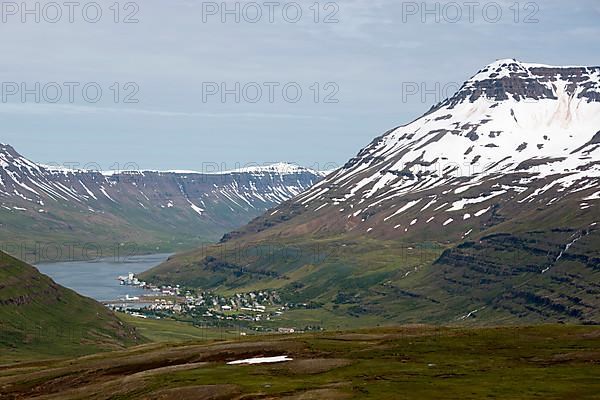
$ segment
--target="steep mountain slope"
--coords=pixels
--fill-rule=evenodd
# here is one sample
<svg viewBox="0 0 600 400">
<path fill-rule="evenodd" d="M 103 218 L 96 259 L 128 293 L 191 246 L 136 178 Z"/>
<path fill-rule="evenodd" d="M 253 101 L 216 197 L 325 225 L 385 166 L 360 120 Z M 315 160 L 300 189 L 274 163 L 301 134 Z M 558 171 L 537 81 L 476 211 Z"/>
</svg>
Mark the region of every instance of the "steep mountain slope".
<svg viewBox="0 0 600 400">
<path fill-rule="evenodd" d="M 60 286 L 34 268 L 0 251 L 0 363 L 9 360 L 13 355 L 62 356 L 87 354 L 95 351 L 116 349 L 143 342 L 134 329 L 122 323 L 106 308 L 93 300 L 83 297 L 70 290 Z"/>
<path fill-rule="evenodd" d="M 9 145 L 0 145 L 0 235 L 5 251 L 32 262 L 54 257 L 60 252 L 79 259 L 91 247 L 95 255 L 103 250 L 105 255 L 111 256 L 117 244 L 133 242 L 127 246 L 129 252 L 164 251 L 189 247 L 204 242 L 217 240 L 223 233 L 240 226 L 272 207 L 300 193 L 321 179 L 321 175 L 314 171 L 287 164 L 279 164 L 216 174 L 203 174 L 191 172 L 166 172 L 138 171 L 104 174 L 99 172 L 58 169 L 33 163 L 20 155 Z M 52 248 L 52 255 L 44 256 L 43 245 L 36 247 L 36 242 L 59 244 L 59 250 Z"/>
<path fill-rule="evenodd" d="M 345 165 L 309 190 L 223 238 L 222 248 L 209 254 L 194 252 L 177 257 L 145 275 L 153 279 L 204 284 L 211 282 L 224 289 L 259 286 L 284 288 L 292 299 L 307 301 L 315 294 L 318 302 L 350 303 L 354 314 L 374 314 L 403 321 L 449 321 L 472 318 L 476 313 L 489 320 L 508 319 L 599 321 L 600 317 L 600 261 L 598 234 L 600 187 L 600 67 L 552 67 L 502 59 L 482 69 L 455 94 L 412 123 L 395 129 L 376 139 Z M 264 246 L 268 243 L 301 247 L 292 262 L 282 256 L 232 258 L 236 248 Z M 323 258 L 318 246 L 325 246 L 327 257 Z M 212 281 L 204 278 L 212 271 Z"/>
</svg>

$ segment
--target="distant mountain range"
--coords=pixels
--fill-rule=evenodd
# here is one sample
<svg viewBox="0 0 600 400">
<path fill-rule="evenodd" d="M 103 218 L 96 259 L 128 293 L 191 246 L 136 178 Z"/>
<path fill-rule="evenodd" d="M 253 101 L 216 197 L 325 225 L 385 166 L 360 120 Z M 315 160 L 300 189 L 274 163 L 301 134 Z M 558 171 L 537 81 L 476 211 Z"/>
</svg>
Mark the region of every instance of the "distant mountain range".
<svg viewBox="0 0 600 400">
<path fill-rule="evenodd" d="M 8 145 L 0 144 L 0 240 L 5 251 L 32 262 L 60 258 L 87 258 L 90 254 L 112 256 L 117 245 L 124 256 L 142 252 L 164 252 L 188 248 L 217 240 L 226 232 L 241 226 L 271 208 L 301 193 L 323 178 L 323 173 L 285 163 L 213 174 L 184 171 L 129 171 L 106 173 L 96 171 L 74 170 L 49 167 L 29 161 Z"/>
<path fill-rule="evenodd" d="M 225 236 L 220 247 L 180 255 L 144 275 L 145 279 L 240 291 L 253 286 L 280 288 L 290 301 L 315 302 L 334 315 L 374 317 L 365 321 L 430 322 L 484 321 L 490 323 L 517 321 L 559 321 L 600 322 L 600 142 L 600 67 L 557 67 L 501 59 L 483 68 L 450 98 L 437 105 L 415 121 L 393 129 L 373 141 L 343 167 L 302 194 Z M 267 257 L 241 257 L 235 254 L 235 248 L 275 246 L 295 248 L 294 258 L 278 253 Z"/>
</svg>

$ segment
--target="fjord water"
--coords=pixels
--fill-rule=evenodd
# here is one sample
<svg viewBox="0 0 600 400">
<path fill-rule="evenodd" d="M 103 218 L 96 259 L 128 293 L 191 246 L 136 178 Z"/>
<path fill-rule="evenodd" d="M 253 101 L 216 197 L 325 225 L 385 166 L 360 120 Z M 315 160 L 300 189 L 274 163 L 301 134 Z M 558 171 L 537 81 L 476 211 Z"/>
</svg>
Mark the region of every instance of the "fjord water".
<svg viewBox="0 0 600 400">
<path fill-rule="evenodd" d="M 36 265 L 40 272 L 48 276 L 61 285 L 71 289 L 84 296 L 100 301 L 116 300 L 127 295 L 138 296 L 149 291 L 140 288 L 120 285 L 117 276 L 126 275 L 130 272 L 137 274 L 147 270 L 165 261 L 171 254 L 154 254 L 129 257 L 125 259 L 117 260 L 113 258 L 108 258 L 89 261 L 74 261 L 42 264 Z"/>
</svg>

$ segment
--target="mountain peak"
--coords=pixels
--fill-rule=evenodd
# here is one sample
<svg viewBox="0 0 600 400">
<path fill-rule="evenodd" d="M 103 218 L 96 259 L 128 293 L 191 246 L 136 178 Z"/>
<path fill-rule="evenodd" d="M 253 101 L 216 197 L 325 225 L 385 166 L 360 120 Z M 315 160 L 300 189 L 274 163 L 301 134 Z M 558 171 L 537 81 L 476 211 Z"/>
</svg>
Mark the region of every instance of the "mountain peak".
<svg viewBox="0 0 600 400">
<path fill-rule="evenodd" d="M 459 237 L 473 228 L 471 218 L 475 217 L 487 224 L 493 224 L 494 207 L 501 199 L 512 207 L 523 209 L 557 204 L 567 198 L 587 208 L 591 199 L 599 198 L 600 170 L 598 162 L 600 155 L 600 67 L 552 67 L 509 60 L 498 60 L 482 70 L 472 79 L 466 82 L 456 95 L 442 103 L 417 120 L 392 130 L 377 138 L 339 170 L 294 200 L 302 209 L 329 216 L 331 230 L 356 231 L 393 238 L 406 235 L 413 231 L 425 232 L 435 226 L 440 230 L 453 230 L 460 225 L 461 230 L 454 231 Z"/>
<path fill-rule="evenodd" d="M 530 67 L 535 65 L 523 63 L 515 59 L 500 59 L 486 66 L 482 69 L 474 76 L 469 81 L 475 82 L 490 79 L 500 79 L 504 77 L 510 77 L 514 73 L 528 73 Z"/>
<path fill-rule="evenodd" d="M 306 173 L 306 172 L 319 175 L 323 175 L 320 172 L 304 167 L 294 164 L 286 162 L 278 162 L 273 164 L 263 165 L 256 165 L 248 166 L 225 172 L 218 173 L 220 174 L 242 173 L 259 174 L 263 174 L 267 173 L 274 174 L 284 175 L 300 173 Z"/>
<path fill-rule="evenodd" d="M 530 77 L 540 77 L 550 73 L 567 77 L 580 74 L 592 74 L 599 71 L 600 67 L 572 66 L 560 66 L 532 63 L 527 63 L 514 59 L 499 59 L 485 67 L 468 81 L 481 81 L 489 79 L 499 80 L 503 78 L 519 77 L 523 78 Z"/>
<path fill-rule="evenodd" d="M 437 108 L 447 106 L 450 110 L 462 103 L 474 103 L 481 99 L 491 104 L 511 100 L 518 102 L 524 101 L 551 100 L 557 100 L 564 95 L 589 102 L 600 102 L 600 67 L 570 66 L 554 66 L 521 62 L 514 59 L 500 59 L 488 65 L 479 71 L 472 78 L 465 82 L 455 95 L 441 103 Z"/>
</svg>

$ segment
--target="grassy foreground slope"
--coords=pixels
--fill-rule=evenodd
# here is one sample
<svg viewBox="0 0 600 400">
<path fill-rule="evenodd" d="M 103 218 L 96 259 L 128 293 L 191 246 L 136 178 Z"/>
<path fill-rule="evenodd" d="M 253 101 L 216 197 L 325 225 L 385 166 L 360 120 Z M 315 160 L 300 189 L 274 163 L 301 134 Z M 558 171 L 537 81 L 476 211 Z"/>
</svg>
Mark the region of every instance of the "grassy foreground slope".
<svg viewBox="0 0 600 400">
<path fill-rule="evenodd" d="M 122 348 L 143 342 L 134 328 L 124 323 L 105 307 L 91 299 L 83 297 L 74 292 L 59 285 L 33 267 L 17 259 L 0 252 L 0 362 L 6 362 L 30 356 L 35 358 L 46 357 L 66 357 Z"/>
<path fill-rule="evenodd" d="M 231 399 L 424 399 L 600 399 L 600 329 L 596 327 L 546 325 L 531 327 L 469 329 L 419 326 L 295 336 L 264 336 L 226 342 L 147 345 L 120 352 L 106 353 L 68 361 L 58 361 L 0 368 L 0 397 L 8 399 L 172 399 L 176 400 Z M 227 362 L 253 357 L 282 355 L 290 357 L 293 361 L 278 364 L 247 366 L 227 365 Z"/>
</svg>

